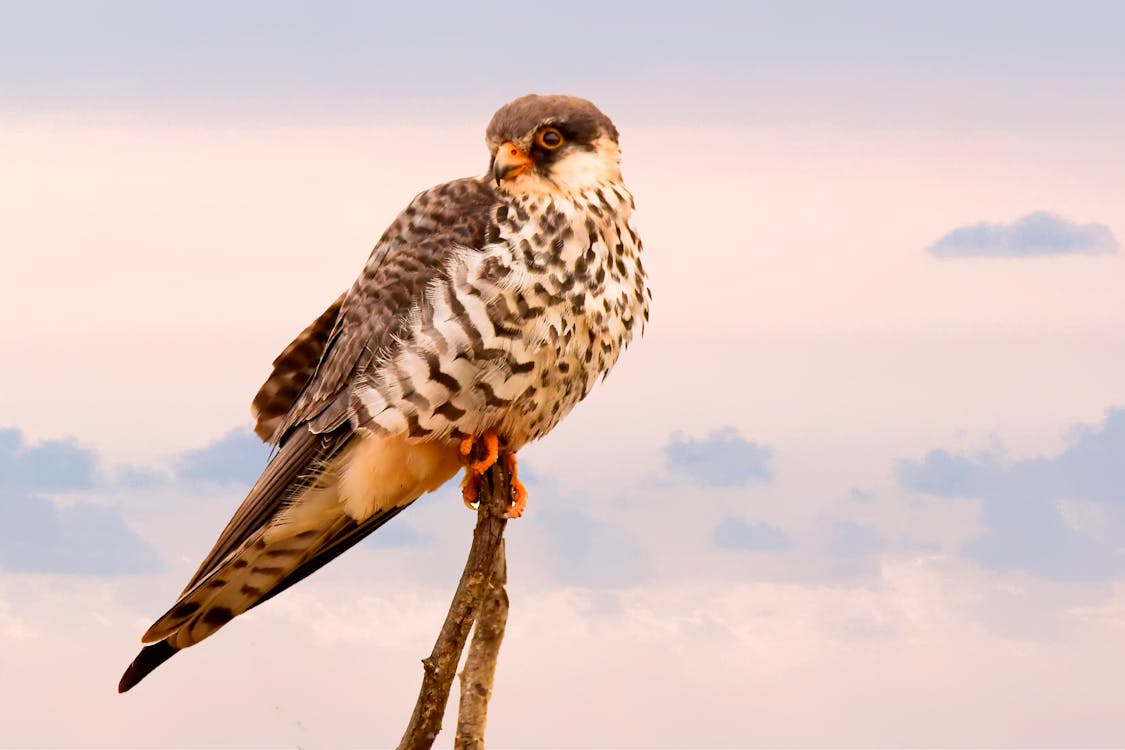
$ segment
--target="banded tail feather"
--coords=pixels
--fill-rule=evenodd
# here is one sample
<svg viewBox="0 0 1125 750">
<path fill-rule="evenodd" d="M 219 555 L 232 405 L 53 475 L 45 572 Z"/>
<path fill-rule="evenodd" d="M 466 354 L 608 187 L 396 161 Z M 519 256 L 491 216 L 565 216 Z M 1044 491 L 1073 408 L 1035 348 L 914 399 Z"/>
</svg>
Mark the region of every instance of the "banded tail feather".
<svg viewBox="0 0 1125 750">
<path fill-rule="evenodd" d="M 247 609 L 251 609 L 273 598 L 318 570 L 387 522 L 407 506 L 403 506 L 386 512 L 363 523 L 353 523 L 344 528 L 330 544 L 324 547 L 317 556 L 306 561 L 292 571 L 290 575 L 251 604 Z M 118 692 L 123 693 L 134 687 L 149 674 L 181 650 L 166 639 L 144 646 L 122 676 L 118 686 Z"/>
<path fill-rule="evenodd" d="M 460 463 L 456 445 L 431 444 L 415 445 L 400 437 L 381 437 L 344 428 L 327 435 L 315 435 L 302 426 L 283 445 L 176 603 L 148 629 L 141 641 L 147 644 L 123 676 L 118 690 L 128 690 L 175 653 L 206 639 L 234 618 L 302 580 L 392 518 L 425 492 L 434 490 L 454 475 Z"/>
</svg>

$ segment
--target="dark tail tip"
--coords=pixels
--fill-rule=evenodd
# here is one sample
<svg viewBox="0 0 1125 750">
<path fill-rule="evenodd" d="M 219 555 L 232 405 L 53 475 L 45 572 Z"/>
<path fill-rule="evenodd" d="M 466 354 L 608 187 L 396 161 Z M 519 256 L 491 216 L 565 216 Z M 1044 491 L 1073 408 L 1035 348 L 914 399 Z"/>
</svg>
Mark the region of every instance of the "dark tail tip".
<svg viewBox="0 0 1125 750">
<path fill-rule="evenodd" d="M 123 693 L 129 690 L 141 681 L 150 673 L 179 651 L 165 640 L 144 647 L 126 670 L 118 685 L 118 692 Z"/>
</svg>

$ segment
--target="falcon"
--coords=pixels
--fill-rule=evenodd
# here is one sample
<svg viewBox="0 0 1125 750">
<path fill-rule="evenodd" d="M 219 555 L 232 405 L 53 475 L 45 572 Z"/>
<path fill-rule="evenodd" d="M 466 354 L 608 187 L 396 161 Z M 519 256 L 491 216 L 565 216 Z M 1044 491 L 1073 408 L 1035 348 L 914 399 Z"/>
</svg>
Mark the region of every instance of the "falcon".
<svg viewBox="0 0 1125 750">
<path fill-rule="evenodd" d="M 144 647 L 120 679 L 119 692 L 127 691 L 174 654 L 210 636 L 229 621 L 297 583 L 380 527 L 426 492 L 436 490 L 464 468 L 463 495 L 471 508 L 480 477 L 503 451 L 514 476 L 509 518 L 522 515 L 527 496 L 516 472 L 515 454 L 522 446 L 547 434 L 605 375 L 648 316 L 650 295 L 641 261 L 642 245 L 632 222 L 633 199 L 621 180 L 618 132 L 612 121 L 590 102 L 570 96 L 527 95 L 504 106 L 491 119 L 485 135 L 491 163 L 483 176 L 454 180 L 418 194 L 380 238 L 357 280 L 281 353 L 252 404 L 256 433 L 277 451 L 174 605 L 143 634 Z"/>
</svg>

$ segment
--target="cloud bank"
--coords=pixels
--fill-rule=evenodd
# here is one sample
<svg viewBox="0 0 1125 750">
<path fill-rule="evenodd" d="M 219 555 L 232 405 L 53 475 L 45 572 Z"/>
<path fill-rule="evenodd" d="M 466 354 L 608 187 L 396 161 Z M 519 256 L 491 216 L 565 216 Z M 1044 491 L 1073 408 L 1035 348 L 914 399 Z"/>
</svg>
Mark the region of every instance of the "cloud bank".
<svg viewBox="0 0 1125 750">
<path fill-rule="evenodd" d="M 927 252 L 938 258 L 996 257 L 1001 258 L 1035 257 L 1065 255 L 1100 255 L 1117 253 L 1120 248 L 1119 242 L 1107 226 L 1097 223 L 1079 224 L 1052 213 L 1041 211 L 1029 214 L 1010 223 L 981 222 L 956 228 L 927 248 Z"/>
<path fill-rule="evenodd" d="M 251 485 L 263 471 L 268 461 L 270 449 L 248 430 L 236 429 L 201 449 L 185 452 L 173 461 L 177 478 L 183 481 L 203 481 L 219 483 L 234 483 Z"/>
<path fill-rule="evenodd" d="M 8 428 L 0 431 L 0 489 L 7 491 L 26 490 L 37 490 L 45 492 L 84 489 L 92 487 L 96 458 L 92 451 L 82 448 L 73 439 L 45 441 L 35 446 L 24 445 L 20 429 Z"/>
<path fill-rule="evenodd" d="M 129 528 L 117 509 L 85 502 L 57 504 L 45 496 L 53 493 L 89 490 L 93 486 L 97 455 L 69 440 L 49 440 L 34 446 L 25 444 L 19 429 L 0 430 L 0 570 L 23 573 L 53 573 L 110 576 L 157 571 L 161 566 L 159 556 L 154 548 Z"/>
<path fill-rule="evenodd" d="M 728 515 L 717 526 L 714 535 L 714 545 L 721 549 L 735 549 L 759 551 L 776 551 L 785 550 L 791 547 L 791 541 L 783 530 L 770 524 L 749 522 Z"/>
<path fill-rule="evenodd" d="M 773 478 L 770 466 L 772 450 L 768 447 L 743 439 L 732 426 L 711 432 L 707 437 L 698 440 L 684 437 L 680 432 L 673 433 L 666 448 L 666 463 L 669 470 L 674 473 L 688 476 L 697 484 L 708 487 L 729 487 L 742 486 L 752 482 L 769 482 Z"/>
<path fill-rule="evenodd" d="M 1001 571 L 1022 571 L 1045 578 L 1064 580 L 1107 580 L 1125 575 L 1125 553 L 1119 543 L 1125 531 L 1125 409 L 1117 408 L 1108 410 L 1102 424 L 1076 427 L 1071 430 L 1069 445 L 1057 455 L 1009 462 L 999 450 L 973 455 L 956 455 L 944 450 L 933 450 L 920 461 L 899 461 L 896 466 L 896 478 L 904 489 L 941 497 L 979 499 L 982 503 L 980 518 L 984 530 L 961 548 L 963 557 L 986 568 Z"/>
<path fill-rule="evenodd" d="M 170 472 L 156 467 L 127 467 L 111 472 L 103 466 L 97 453 L 69 439 L 27 444 L 19 428 L 0 429 L 0 570 L 21 573 L 44 573 L 107 577 L 160 571 L 164 567 L 158 550 L 128 525 L 115 497 L 134 490 L 155 490 L 172 486 L 196 487 L 204 483 L 250 485 L 267 463 L 269 450 L 247 430 L 237 429 L 202 448 L 177 455 L 169 461 Z"/>
</svg>

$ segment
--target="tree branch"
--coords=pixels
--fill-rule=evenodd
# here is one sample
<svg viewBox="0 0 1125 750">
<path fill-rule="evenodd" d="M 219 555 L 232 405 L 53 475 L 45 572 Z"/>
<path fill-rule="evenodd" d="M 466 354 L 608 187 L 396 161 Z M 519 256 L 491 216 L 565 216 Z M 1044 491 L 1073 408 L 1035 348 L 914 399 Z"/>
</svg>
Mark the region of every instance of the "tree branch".
<svg viewBox="0 0 1125 750">
<path fill-rule="evenodd" d="M 462 575 L 445 620 L 430 656 L 422 661 L 424 671 L 422 686 L 410 721 L 397 750 L 429 750 L 439 732 L 454 676 L 471 627 L 477 615 L 496 561 L 506 523 L 506 514 L 510 504 L 511 488 L 505 453 L 501 454 L 488 472 L 480 478 L 478 514 L 471 547 Z"/>
<path fill-rule="evenodd" d="M 492 693 L 497 660 L 505 631 L 509 607 L 509 601 L 505 587 L 507 580 L 505 545 L 501 539 L 491 577 L 473 629 L 472 639 L 460 680 L 460 698 L 457 730 L 454 743 L 455 750 L 484 750 L 484 741 L 488 703 Z"/>
</svg>

